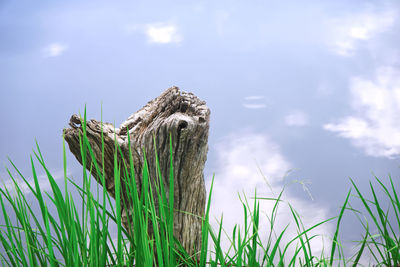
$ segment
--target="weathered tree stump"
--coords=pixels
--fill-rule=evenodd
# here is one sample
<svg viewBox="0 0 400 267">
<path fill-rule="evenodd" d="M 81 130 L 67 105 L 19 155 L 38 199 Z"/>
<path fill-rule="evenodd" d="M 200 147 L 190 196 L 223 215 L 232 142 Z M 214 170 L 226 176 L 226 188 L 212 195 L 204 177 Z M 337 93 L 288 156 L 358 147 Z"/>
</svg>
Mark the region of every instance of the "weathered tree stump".
<svg viewBox="0 0 400 267">
<path fill-rule="evenodd" d="M 121 148 L 124 159 L 129 162 L 128 134 L 130 138 L 131 148 L 133 158 L 136 182 L 140 191 L 142 183 L 143 151 L 145 151 L 151 177 L 156 177 L 155 156 L 153 138 L 155 138 L 161 172 L 168 200 L 170 164 L 170 133 L 172 137 L 174 188 L 174 235 L 191 255 L 200 249 L 201 239 L 201 219 L 204 215 L 206 193 L 203 172 L 208 150 L 208 138 L 210 111 L 204 102 L 191 93 L 181 92 L 176 86 L 168 89 L 131 116 L 116 129 L 111 123 L 104 123 L 94 120 L 87 121 L 87 136 L 94 153 L 98 166 L 102 167 L 101 130 L 103 127 L 104 141 L 104 164 L 106 189 L 111 196 L 115 198 L 114 164 L 115 138 Z M 71 127 L 64 130 L 64 135 L 71 151 L 82 165 L 79 137 L 83 132 L 81 119 L 76 115 L 72 115 L 69 123 Z M 132 215 L 133 211 L 130 204 L 124 205 L 121 200 L 123 226 L 130 232 L 133 230 L 128 227 L 128 216 Z M 122 183 L 121 188 L 121 196 L 126 198 L 126 188 Z M 101 185 L 102 183 L 93 167 L 92 174 Z M 89 156 L 86 168 L 89 170 L 91 165 Z"/>
</svg>

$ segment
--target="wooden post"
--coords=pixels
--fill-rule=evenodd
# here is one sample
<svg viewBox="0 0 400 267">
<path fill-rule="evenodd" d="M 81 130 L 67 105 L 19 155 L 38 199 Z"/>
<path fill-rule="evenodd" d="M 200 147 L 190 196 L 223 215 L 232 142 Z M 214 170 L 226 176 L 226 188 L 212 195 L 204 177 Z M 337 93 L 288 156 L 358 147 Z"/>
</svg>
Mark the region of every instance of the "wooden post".
<svg viewBox="0 0 400 267">
<path fill-rule="evenodd" d="M 111 196 L 115 198 L 114 169 L 114 157 L 115 137 L 121 149 L 123 156 L 129 163 L 128 133 L 130 137 L 131 147 L 134 164 L 136 182 L 140 191 L 142 183 L 143 151 L 145 151 L 149 167 L 151 177 L 156 177 L 155 156 L 153 138 L 156 142 L 160 167 L 165 188 L 168 196 L 170 161 L 170 145 L 169 138 L 171 133 L 172 139 L 174 184 L 174 235 L 190 255 L 201 249 L 201 219 L 204 215 L 206 194 L 203 172 L 208 150 L 208 139 L 210 111 L 205 102 L 201 100 L 191 93 L 182 92 L 176 87 L 172 87 L 163 92 L 160 96 L 149 102 L 141 109 L 132 115 L 117 128 L 109 123 L 103 123 L 104 145 L 105 154 L 104 163 L 106 189 Z M 70 128 L 64 129 L 64 135 L 71 151 L 82 165 L 79 137 L 83 131 L 80 118 L 73 114 L 69 122 Z M 87 124 L 87 135 L 98 165 L 102 167 L 101 133 L 102 123 L 91 119 Z M 128 229 L 128 216 L 132 214 L 131 204 L 124 206 L 121 202 L 122 212 L 122 224 L 130 233 L 133 229 Z M 97 175 L 96 171 L 92 168 L 92 174 L 100 184 L 102 184 Z M 126 197 L 126 191 L 123 184 L 121 196 Z M 89 156 L 87 165 L 88 170 L 91 164 Z"/>
</svg>

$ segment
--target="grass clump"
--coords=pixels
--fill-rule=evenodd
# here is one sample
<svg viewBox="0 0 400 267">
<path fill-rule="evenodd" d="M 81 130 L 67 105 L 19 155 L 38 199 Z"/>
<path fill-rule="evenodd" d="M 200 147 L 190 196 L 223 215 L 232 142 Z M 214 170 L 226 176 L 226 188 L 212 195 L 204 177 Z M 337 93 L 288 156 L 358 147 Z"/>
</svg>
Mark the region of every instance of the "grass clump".
<svg viewBox="0 0 400 267">
<path fill-rule="evenodd" d="M 8 174 L 13 183 L 13 190 L 5 186 L 0 188 L 0 203 L 3 220 L 0 226 L 1 260 L 2 266 L 184 266 L 357 266 L 366 254 L 372 255 L 373 263 L 382 266 L 400 266 L 400 205 L 398 194 L 391 178 L 389 188 L 379 179 L 375 179 L 390 204 L 388 208 L 383 208 L 383 201 L 378 199 L 376 190 L 370 182 L 372 199 L 368 200 L 351 179 L 356 195 L 363 205 L 364 212 L 354 209 L 350 204 L 351 190 L 349 191 L 338 216 L 305 228 L 299 215 L 289 203 L 294 223 L 298 234 L 290 239 L 286 238 L 288 226 L 278 233 L 275 229 L 279 205 L 282 201 L 282 191 L 277 198 L 263 198 L 254 193 L 254 202 L 251 207 L 245 195 L 242 199 L 244 217 L 243 228 L 236 225 L 228 238 L 231 244 L 227 252 L 222 249 L 223 231 L 223 217 L 217 229 L 212 229 L 209 219 L 212 190 L 212 183 L 209 193 L 205 216 L 202 225 L 202 245 L 198 255 L 188 255 L 173 235 L 173 197 L 167 198 L 167 193 L 161 181 L 161 172 L 158 167 L 157 177 L 150 177 L 147 162 L 144 160 L 142 189 L 138 189 L 134 175 L 132 157 L 124 164 L 114 164 L 115 188 L 115 202 L 111 199 L 106 190 L 95 190 L 92 177 L 86 169 L 89 155 L 94 158 L 86 133 L 86 113 L 82 121 L 83 133 L 80 139 L 83 170 L 83 186 L 79 185 L 67 176 L 65 141 L 63 147 L 64 193 L 46 165 L 38 144 L 30 159 L 32 172 L 33 184 L 10 162 L 18 177 L 14 176 L 8 168 Z M 365 231 L 364 238 L 358 243 L 357 252 L 347 260 L 344 256 L 344 246 L 338 241 L 342 219 L 346 211 L 350 211 L 356 215 Z M 311 232 L 329 221 L 336 221 L 336 230 L 330 243 L 328 255 L 314 255 L 310 241 L 316 238 Z M 135 212 L 129 220 L 133 232 L 127 232 L 121 223 L 121 187 L 123 183 L 126 188 L 127 194 Z M 274 205 L 269 217 L 269 229 L 266 241 L 260 237 L 260 201 L 273 201 Z M 47 193 L 41 189 L 38 177 L 37 162 L 46 175 L 51 189 Z M 104 170 L 100 169 L 95 160 L 91 160 L 94 164 L 90 168 L 96 171 L 105 187 Z M 173 196 L 173 167 L 171 162 L 169 177 L 170 181 L 169 196 Z M 149 189 L 151 178 L 156 180 L 156 195 Z M 116 237 L 109 231 L 112 223 L 117 229 Z M 29 199 L 22 186 L 27 187 L 33 200 Z M 115 163 L 120 150 L 115 143 Z M 147 231 L 151 223 L 154 234 L 150 236 Z M 289 253 L 289 246 L 295 246 L 294 253 Z M 72 191 L 77 192 L 80 198 L 73 197 Z M 156 197 L 161 205 L 155 206 Z M 104 142 L 102 142 L 102 151 L 104 156 Z"/>
</svg>

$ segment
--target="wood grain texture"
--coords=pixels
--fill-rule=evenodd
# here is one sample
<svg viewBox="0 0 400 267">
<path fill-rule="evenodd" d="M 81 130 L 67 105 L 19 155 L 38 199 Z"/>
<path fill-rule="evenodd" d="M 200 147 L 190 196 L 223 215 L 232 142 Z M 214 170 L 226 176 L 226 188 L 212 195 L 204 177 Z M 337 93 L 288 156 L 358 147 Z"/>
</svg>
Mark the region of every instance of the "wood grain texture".
<svg viewBox="0 0 400 267">
<path fill-rule="evenodd" d="M 118 161 L 125 160 L 129 162 L 128 134 L 130 137 L 132 154 L 134 162 L 135 177 L 139 190 L 142 184 L 143 151 L 145 151 L 151 177 L 156 177 L 155 156 L 153 138 L 155 138 L 163 181 L 168 197 L 169 187 L 170 151 L 169 134 L 172 138 L 174 181 L 174 235 L 191 255 L 200 249 L 201 239 L 201 219 L 204 215 L 206 194 L 203 172 L 207 155 L 210 111 L 205 102 L 201 100 L 191 93 L 182 92 L 176 87 L 172 87 L 163 92 L 160 96 L 150 101 L 142 108 L 132 115 L 117 128 L 109 123 L 103 123 L 105 158 L 104 163 L 106 188 L 110 195 L 114 197 L 114 149 L 116 140 L 121 148 L 123 156 L 119 156 Z M 83 132 L 81 119 L 76 115 L 72 115 L 69 123 L 70 128 L 64 129 L 64 135 L 71 151 L 82 165 L 82 161 L 79 140 Z M 87 124 L 87 135 L 98 165 L 102 167 L 101 138 L 101 122 L 91 119 Z M 133 213 L 130 204 L 122 205 L 122 221 L 124 226 L 128 231 L 128 215 Z M 126 200 L 126 189 L 122 183 L 122 195 Z M 99 177 L 93 169 L 92 174 L 100 184 Z M 91 165 L 90 157 L 88 157 L 88 171 Z"/>
</svg>

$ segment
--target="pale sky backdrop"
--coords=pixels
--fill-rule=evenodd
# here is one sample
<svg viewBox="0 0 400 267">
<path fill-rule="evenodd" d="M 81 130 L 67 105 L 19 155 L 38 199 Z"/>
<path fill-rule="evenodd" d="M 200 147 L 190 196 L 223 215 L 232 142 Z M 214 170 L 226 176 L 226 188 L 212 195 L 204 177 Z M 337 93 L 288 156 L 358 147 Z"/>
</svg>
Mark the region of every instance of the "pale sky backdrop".
<svg viewBox="0 0 400 267">
<path fill-rule="evenodd" d="M 375 174 L 387 183 L 389 173 L 400 186 L 400 2 L 395 0 L 375 1 L 352 1 L 342 0 L 320 1 L 148 1 L 16 1 L 2 0 L 0 4 L 0 115 L 2 129 L 0 133 L 0 180 L 7 184 L 9 178 L 3 166 L 8 166 L 7 155 L 11 158 L 24 174 L 30 177 L 29 155 L 37 139 L 48 165 L 62 184 L 62 132 L 72 114 L 82 112 L 86 103 L 88 118 L 99 119 L 103 105 L 103 120 L 117 125 L 164 90 L 174 85 L 185 91 L 190 91 L 206 102 L 211 110 L 209 149 L 205 172 L 207 187 L 215 172 L 215 188 L 212 212 L 218 219 L 222 210 L 227 229 L 241 220 L 237 191 L 253 194 L 255 187 L 261 196 L 275 196 L 287 184 L 285 198 L 303 215 L 306 226 L 337 215 L 350 187 L 350 176 L 365 193 Z M 348 212 L 341 232 L 349 240 L 362 239 L 356 218 Z M 68 173 L 78 181 L 81 174 L 80 166 L 69 152 L 68 157 Z M 282 227 L 290 221 L 287 206 L 282 206 L 282 214 L 277 220 Z M 325 225 L 316 232 L 332 236 L 334 230 L 332 225 Z M 271 203 L 264 202 L 262 206 L 268 214 Z M 265 182 L 260 169 L 269 183 L 270 188 Z M 49 188 L 43 179 L 43 189 Z"/>
</svg>

